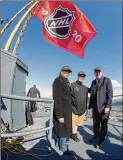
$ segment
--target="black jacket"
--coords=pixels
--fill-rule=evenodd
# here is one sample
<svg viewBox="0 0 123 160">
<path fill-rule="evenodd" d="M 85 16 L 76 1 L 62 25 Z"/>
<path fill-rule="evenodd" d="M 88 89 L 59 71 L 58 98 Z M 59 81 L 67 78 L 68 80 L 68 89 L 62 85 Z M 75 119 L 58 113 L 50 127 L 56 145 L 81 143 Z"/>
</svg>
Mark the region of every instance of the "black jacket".
<svg viewBox="0 0 123 160">
<path fill-rule="evenodd" d="M 112 104 L 113 94 L 112 84 L 110 79 L 105 77 L 102 77 L 102 78 L 99 84 L 98 85 L 96 80 L 92 81 L 92 84 L 90 89 L 89 90 L 91 94 L 90 98 L 89 109 L 92 108 L 94 109 L 92 110 L 96 110 L 96 109 L 101 113 L 104 109 L 105 108 L 111 108 Z"/>
<path fill-rule="evenodd" d="M 31 87 L 33 88 L 30 88 L 27 94 L 27 96 L 29 96 L 33 98 L 37 98 L 37 93 L 40 99 L 40 94 L 39 90 L 35 87 Z"/>
<path fill-rule="evenodd" d="M 57 137 L 69 137 L 70 135 L 71 130 L 72 116 L 71 118 L 72 109 L 71 104 L 72 100 L 71 93 L 71 89 L 67 83 L 66 79 L 61 76 L 60 76 L 56 78 L 53 83 L 53 91 L 54 107 L 54 114 L 53 118 L 54 126 L 54 132 Z M 63 117 L 64 119 L 64 124 L 59 123 L 58 119 Z"/>
<path fill-rule="evenodd" d="M 88 87 L 87 87 L 80 82 L 78 81 L 75 82 L 71 84 L 74 96 L 75 96 L 76 100 L 75 105 L 72 105 L 72 112 L 77 115 L 81 115 L 84 114 L 87 107 L 88 95 Z"/>
</svg>

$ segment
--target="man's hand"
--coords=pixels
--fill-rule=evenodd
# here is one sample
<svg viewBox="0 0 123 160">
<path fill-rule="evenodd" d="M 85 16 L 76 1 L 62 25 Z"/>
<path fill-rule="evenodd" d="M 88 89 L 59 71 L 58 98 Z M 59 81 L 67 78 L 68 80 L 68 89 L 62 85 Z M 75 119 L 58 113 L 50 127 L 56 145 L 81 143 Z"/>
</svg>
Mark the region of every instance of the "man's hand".
<svg viewBox="0 0 123 160">
<path fill-rule="evenodd" d="M 64 123 L 64 118 L 59 118 L 59 122 L 62 123 Z"/>
<path fill-rule="evenodd" d="M 104 113 L 108 113 L 110 109 L 111 108 L 105 108 L 104 111 Z"/>
</svg>

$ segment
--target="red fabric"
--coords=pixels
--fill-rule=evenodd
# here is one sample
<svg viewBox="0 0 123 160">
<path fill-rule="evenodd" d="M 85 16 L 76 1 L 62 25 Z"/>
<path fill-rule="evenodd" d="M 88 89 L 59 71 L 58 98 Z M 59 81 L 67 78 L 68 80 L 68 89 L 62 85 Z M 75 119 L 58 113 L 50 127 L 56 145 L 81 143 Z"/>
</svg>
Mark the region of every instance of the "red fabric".
<svg viewBox="0 0 123 160">
<path fill-rule="evenodd" d="M 82 58 L 84 57 L 84 49 L 87 43 L 96 35 L 96 31 L 95 29 L 86 17 L 73 3 L 66 1 L 61 1 L 53 2 L 55 1 L 46 2 L 42 1 L 44 2 L 40 2 L 38 6 L 36 8 L 33 14 L 35 16 L 41 20 L 43 24 L 43 32 L 45 39 L 51 43 L 77 55 L 78 56 Z M 65 9 L 66 7 L 66 11 Z M 56 34 L 57 32 L 57 36 Z"/>
</svg>

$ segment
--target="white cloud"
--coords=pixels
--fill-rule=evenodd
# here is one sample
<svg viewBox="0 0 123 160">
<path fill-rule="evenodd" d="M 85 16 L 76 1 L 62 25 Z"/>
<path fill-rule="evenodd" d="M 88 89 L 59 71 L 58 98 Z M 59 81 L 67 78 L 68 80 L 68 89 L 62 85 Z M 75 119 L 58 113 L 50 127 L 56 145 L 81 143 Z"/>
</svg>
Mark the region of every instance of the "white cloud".
<svg viewBox="0 0 123 160">
<path fill-rule="evenodd" d="M 121 84 L 116 80 L 111 80 L 113 87 L 120 88 L 122 88 L 122 84 Z"/>
<path fill-rule="evenodd" d="M 120 83 L 116 80 L 111 80 L 113 88 L 113 91 L 114 95 L 122 95 L 122 84 Z"/>
<path fill-rule="evenodd" d="M 113 95 L 122 95 L 122 89 L 114 89 L 113 91 Z"/>
</svg>

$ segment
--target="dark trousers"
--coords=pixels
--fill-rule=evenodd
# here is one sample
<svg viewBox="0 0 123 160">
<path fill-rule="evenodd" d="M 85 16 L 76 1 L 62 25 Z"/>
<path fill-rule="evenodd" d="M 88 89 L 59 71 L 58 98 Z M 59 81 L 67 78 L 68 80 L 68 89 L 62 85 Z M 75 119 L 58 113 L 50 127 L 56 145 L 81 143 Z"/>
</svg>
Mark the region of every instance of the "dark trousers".
<svg viewBox="0 0 123 160">
<path fill-rule="evenodd" d="M 108 113 L 104 113 L 104 111 L 100 113 L 96 110 L 93 110 L 93 131 L 95 136 L 99 137 L 99 143 L 100 143 L 104 141 L 107 134 L 108 128 L 108 121 L 110 112 Z"/>
<path fill-rule="evenodd" d="M 36 102 L 31 101 L 30 104 L 30 108 L 31 112 L 34 112 L 35 108 Z"/>
</svg>

